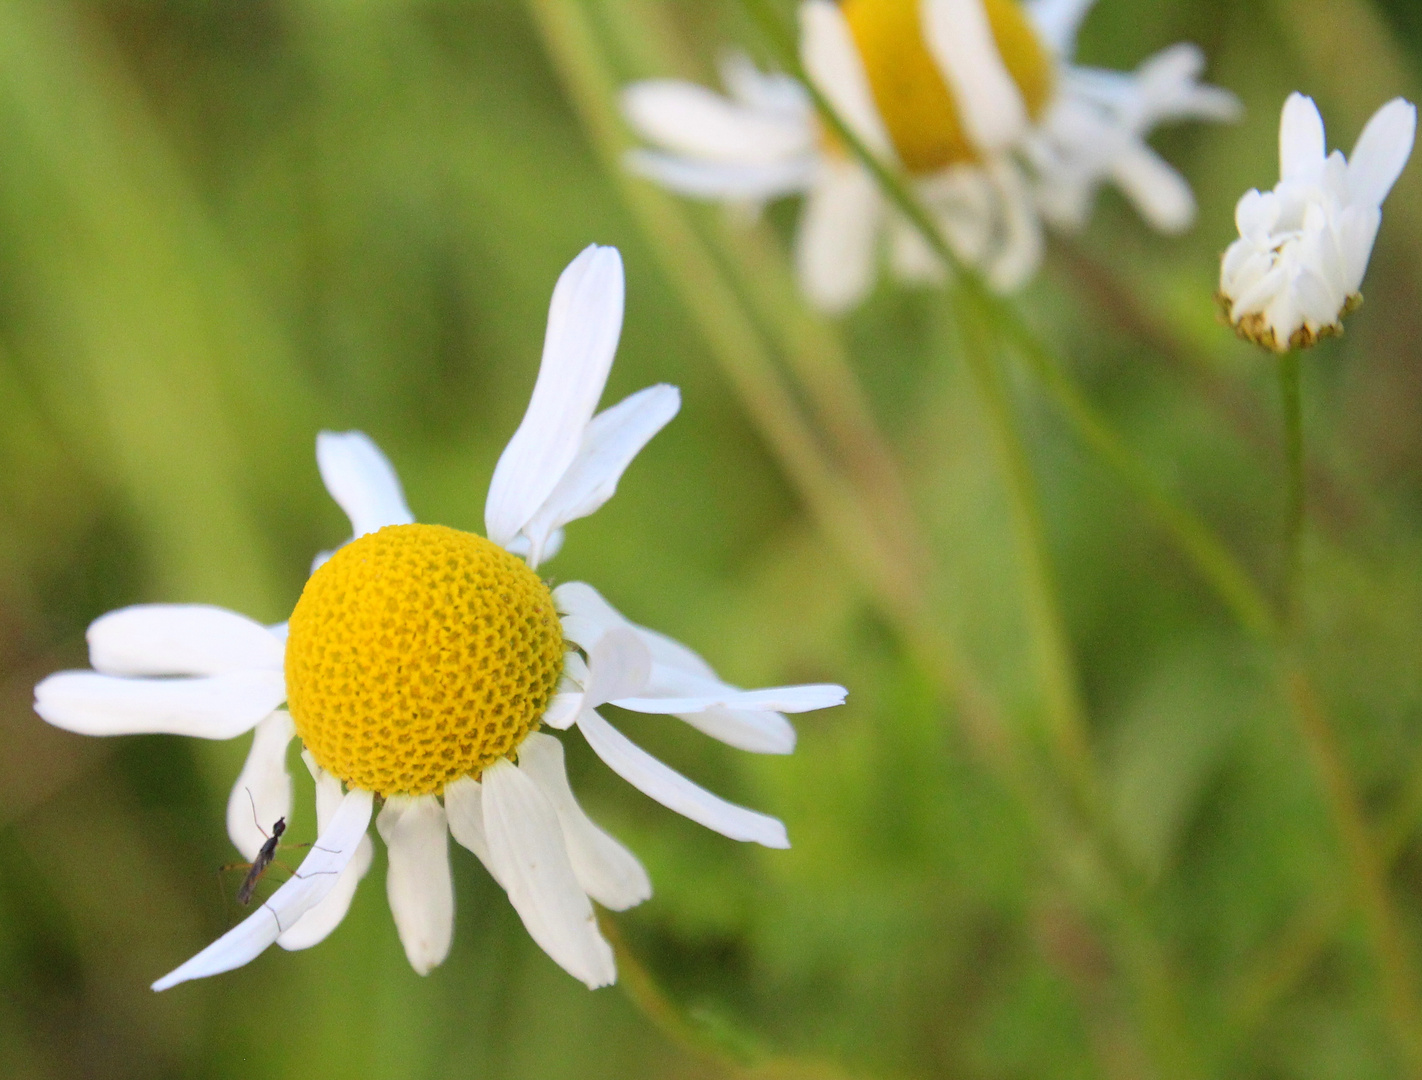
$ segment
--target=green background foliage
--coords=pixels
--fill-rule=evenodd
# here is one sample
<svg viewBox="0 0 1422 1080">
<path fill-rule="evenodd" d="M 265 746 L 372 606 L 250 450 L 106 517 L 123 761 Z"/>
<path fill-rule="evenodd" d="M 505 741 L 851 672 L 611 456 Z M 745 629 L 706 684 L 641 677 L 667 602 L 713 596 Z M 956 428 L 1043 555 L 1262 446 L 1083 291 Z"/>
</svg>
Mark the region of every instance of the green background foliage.
<svg viewBox="0 0 1422 1080">
<path fill-rule="evenodd" d="M 0 0 L 0 1074 L 30 1078 L 525 1077 L 1388 1077 L 1405 1075 L 1337 833 L 1260 644 L 1239 628 L 1132 495 L 1075 437 L 1030 378 L 1009 364 L 1008 392 L 1028 445 L 1105 803 L 1154 951 L 1121 944 L 1098 867 L 1068 835 L 1045 837 L 853 566 L 816 520 L 735 391 L 656 246 L 587 136 L 528 6 L 502 0 Z M 560 269 L 591 240 L 621 247 L 630 282 L 626 327 L 607 402 L 657 380 L 681 385 L 686 405 L 597 516 L 574 525 L 550 575 L 592 582 L 633 618 L 693 644 L 736 684 L 838 680 L 852 690 L 846 708 L 803 717 L 794 756 L 753 759 L 662 717 L 615 717 L 638 742 L 717 792 L 785 818 L 795 847 L 783 853 L 734 844 L 655 806 L 567 738 L 574 785 L 587 808 L 647 863 L 657 895 L 616 924 L 649 979 L 590 994 L 540 952 L 474 857 L 453 847 L 458 929 L 449 961 L 422 979 L 405 962 L 384 900 L 380 857 L 341 929 L 324 945 L 156 996 L 146 986 L 241 917 L 214 871 L 231 858 L 221 810 L 247 747 L 161 737 L 86 739 L 49 729 L 29 709 L 35 681 L 84 661 L 83 628 L 106 609 L 142 601 L 207 601 L 275 623 L 289 613 L 314 554 L 347 534 L 314 469 L 316 430 L 363 428 L 393 458 L 420 519 L 480 531 L 486 482 L 532 388 L 549 292 Z M 1171 41 L 1195 40 L 1248 111 L 1238 126 L 1168 129 L 1153 141 L 1195 184 L 1200 222 L 1184 239 L 1155 237 L 1109 192 L 1085 235 L 1058 244 L 1020 306 L 1155 475 L 1201 514 L 1272 593 L 1279 581 L 1283 475 L 1272 364 L 1217 325 L 1211 295 L 1239 193 L 1274 183 L 1277 110 L 1290 89 L 1312 93 L 1344 149 L 1383 100 L 1422 89 L 1422 25 L 1410 0 L 1100 0 L 1081 37 L 1082 62 L 1129 68 Z M 1361 311 L 1346 334 L 1303 358 L 1312 522 L 1305 547 L 1307 656 L 1382 849 L 1411 967 L 1422 930 L 1422 258 L 1422 171 L 1415 162 L 1391 196 Z M 826 332 L 842 342 L 903 465 L 936 570 L 912 579 L 1009 724 L 1033 745 L 1044 708 L 1003 466 L 941 292 L 882 286 L 863 309 Z M 617 79 L 665 73 L 710 80 L 717 51 L 732 43 L 769 55 L 753 24 L 732 0 L 585 0 Z M 1161 1022 L 1129 971 L 1142 954 L 1177 1007 Z M 747 286 L 763 324 L 805 317 L 789 295 Z M 696 236 L 739 235 L 715 207 L 687 210 Z M 794 208 L 779 205 L 752 234 L 783 249 Z M 298 787 L 297 839 L 313 829 Z M 1162 1022 L 1183 1051 L 1160 1056 Z"/>
</svg>

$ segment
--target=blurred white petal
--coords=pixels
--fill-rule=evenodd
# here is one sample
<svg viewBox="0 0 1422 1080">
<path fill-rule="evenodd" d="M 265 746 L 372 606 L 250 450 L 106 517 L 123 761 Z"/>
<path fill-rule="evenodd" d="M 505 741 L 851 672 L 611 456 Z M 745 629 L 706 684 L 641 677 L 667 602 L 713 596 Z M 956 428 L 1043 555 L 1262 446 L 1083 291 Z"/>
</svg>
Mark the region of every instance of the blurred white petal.
<svg viewBox="0 0 1422 1080">
<path fill-rule="evenodd" d="M 825 161 L 802 209 L 795 240 L 795 265 L 801 288 L 814 305 L 829 313 L 843 312 L 858 303 L 869 293 L 875 279 L 880 226 L 884 216 L 883 198 L 873 177 L 855 161 Z"/>
<path fill-rule="evenodd" d="M 1004 150 L 1016 143 L 1029 122 L 1025 102 L 1002 57 L 982 0 L 919 0 L 925 41 L 948 85 L 965 130 L 974 146 L 986 156 Z"/>
</svg>

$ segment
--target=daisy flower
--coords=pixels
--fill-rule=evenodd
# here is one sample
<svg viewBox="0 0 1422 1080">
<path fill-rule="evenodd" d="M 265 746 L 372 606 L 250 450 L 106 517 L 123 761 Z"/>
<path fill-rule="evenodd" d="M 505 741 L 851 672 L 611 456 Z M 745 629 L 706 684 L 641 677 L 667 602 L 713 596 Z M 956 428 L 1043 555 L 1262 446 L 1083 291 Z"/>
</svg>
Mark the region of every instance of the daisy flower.
<svg viewBox="0 0 1422 1080">
<path fill-rule="evenodd" d="M 959 260 L 980 270 L 995 288 L 1009 292 L 1029 280 L 1041 261 L 1044 223 L 1072 230 L 1085 224 L 1097 189 L 1108 180 L 1119 187 L 1154 228 L 1173 234 L 1190 226 L 1196 209 L 1188 184 L 1144 142 L 1156 124 L 1189 119 L 1226 120 L 1235 116 L 1239 105 L 1230 93 L 1198 82 L 1204 57 L 1193 45 L 1177 45 L 1147 60 L 1134 74 L 1086 68 L 1071 63 L 1077 27 L 1094 0 L 842 0 L 806 0 L 800 7 L 801 59 L 809 77 L 868 149 L 907 172 Z M 634 130 L 651 145 L 629 155 L 631 168 L 683 194 L 755 206 L 790 193 L 806 195 L 795 242 L 795 263 L 804 294 L 824 311 L 839 312 L 859 302 L 874 284 L 880 244 L 886 237 L 894 270 L 907 280 L 939 280 L 944 268 L 919 235 L 891 209 L 869 173 L 819 122 L 806 88 L 787 76 L 763 73 L 741 55 L 722 64 L 726 96 L 675 79 L 635 82 L 624 91 L 624 112 Z"/>
<path fill-rule="evenodd" d="M 732 746 L 758 753 L 790 753 L 796 733 L 782 714 L 838 705 L 846 696 L 842 686 L 802 686 L 746 691 L 727 685 L 692 649 L 627 620 L 589 585 L 569 581 L 551 589 L 535 569 L 561 543 L 562 527 L 606 503 L 633 457 L 679 410 L 676 388 L 653 386 L 594 416 L 621 333 L 625 281 L 618 251 L 592 246 L 565 269 L 553 294 L 541 367 L 527 412 L 496 466 L 485 506 L 486 537 L 414 521 L 393 468 L 369 438 L 358 432 L 320 434 L 316 456 L 326 488 L 351 519 L 353 539 L 317 564 L 286 626 L 270 628 L 230 611 L 198 605 L 143 605 L 105 614 L 87 632 L 93 671 L 56 673 L 37 686 L 35 709 L 50 724 L 83 734 L 165 733 L 226 740 L 254 730 L 250 752 L 229 799 L 227 825 L 234 843 L 250 860 L 265 840 L 262 828 L 291 815 L 293 796 L 286 755 L 294 737 L 315 780 L 318 838 L 297 870 L 252 916 L 153 985 L 157 990 L 245 965 L 273 943 L 299 950 L 323 940 L 341 920 L 371 860 L 370 817 L 388 850 L 387 895 L 400 938 L 414 970 L 425 974 L 446 957 L 452 938 L 454 905 L 447 836 L 473 851 L 506 892 L 532 938 L 568 972 L 592 988 L 615 981 L 614 955 L 598 929 L 591 900 L 618 911 L 647 900 L 652 887 L 636 857 L 586 817 L 568 786 L 561 741 L 539 729 L 577 729 L 609 768 L 663 805 L 734 839 L 787 848 L 781 821 L 721 800 L 650 756 L 601 717 L 600 706 L 671 715 Z"/>
<path fill-rule="evenodd" d="M 1321 337 L 1342 332 L 1342 319 L 1361 303 L 1360 290 L 1381 221 L 1381 206 L 1408 160 L 1415 138 L 1416 108 L 1399 97 L 1380 108 L 1365 127 L 1349 161 L 1337 150 L 1327 154 L 1323 122 L 1313 100 L 1296 92 L 1284 104 L 1279 132 L 1280 180 L 1271 192 L 1249 191 L 1237 203 L 1236 221 L 1240 236 L 1223 255 L 1219 297 L 1239 336 L 1277 352 L 1309 346 Z"/>
</svg>

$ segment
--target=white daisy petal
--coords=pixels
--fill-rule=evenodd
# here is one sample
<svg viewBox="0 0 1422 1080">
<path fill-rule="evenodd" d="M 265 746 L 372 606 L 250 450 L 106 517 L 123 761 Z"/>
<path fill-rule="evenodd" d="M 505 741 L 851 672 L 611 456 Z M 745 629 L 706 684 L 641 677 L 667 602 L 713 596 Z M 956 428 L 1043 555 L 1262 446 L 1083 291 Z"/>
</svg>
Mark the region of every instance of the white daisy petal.
<svg viewBox="0 0 1422 1080">
<path fill-rule="evenodd" d="M 1135 144 L 1117 156 L 1112 166 L 1112 178 L 1152 227 L 1165 234 L 1178 234 L 1188 229 L 1195 221 L 1196 205 L 1190 186 L 1179 173 L 1144 144 Z"/>
<path fill-rule="evenodd" d="M 1074 51 L 1077 33 L 1084 18 L 1096 0 L 1028 0 L 1027 10 L 1040 35 L 1060 57 L 1070 57 Z"/>
<path fill-rule="evenodd" d="M 636 696 L 646 686 L 651 674 L 651 661 L 650 654 L 645 644 L 635 631 L 627 627 L 616 627 L 607 631 L 589 652 L 588 661 L 589 676 L 584 692 L 584 709 L 592 709 L 611 700 Z"/>
<path fill-rule="evenodd" d="M 611 704 L 635 712 L 672 714 L 693 713 L 715 708 L 799 713 L 837 706 L 844 703 L 847 692 L 843 686 L 829 684 L 769 688 L 745 691 L 726 686 L 714 693 L 688 697 L 630 697 L 610 699 Z"/>
<path fill-rule="evenodd" d="M 1416 107 L 1401 98 L 1395 98 L 1377 111 L 1366 125 L 1355 146 L 1348 167 L 1348 184 L 1353 200 L 1362 203 L 1381 204 L 1387 197 L 1406 164 L 1414 145 L 1416 126 Z"/>
<path fill-rule="evenodd" d="M 797 739 L 795 729 L 785 717 L 778 712 L 752 711 L 712 707 L 693 713 L 676 713 L 677 718 L 707 735 L 735 748 L 753 753 L 770 754 L 788 754 L 794 751 Z"/>
<path fill-rule="evenodd" d="M 323 831 L 293 878 L 284 883 L 263 905 L 261 909 L 188 961 L 153 984 L 154 991 L 162 991 L 183 982 L 228 971 L 250 962 L 328 894 L 358 848 L 370 820 L 373 798 L 370 792 L 354 790 L 346 795 L 327 829 Z"/>
<path fill-rule="evenodd" d="M 447 844 L 448 828 L 445 810 L 434 795 L 417 796 L 389 796 L 377 819 L 377 828 L 388 848 L 387 894 L 394 920 L 408 960 L 417 974 L 427 974 L 447 957 L 452 941 L 454 921 L 454 899 Z"/>
<path fill-rule="evenodd" d="M 51 725 L 85 735 L 174 734 L 213 739 L 230 739 L 251 729 L 284 701 L 287 692 L 281 671 L 242 671 L 197 678 L 153 679 L 122 678 L 81 671 L 55 673 L 41 682 L 35 689 L 35 711 Z"/>
<path fill-rule="evenodd" d="M 93 668 L 103 674 L 119 676 L 207 676 L 248 669 L 282 670 L 285 644 L 263 624 L 219 607 L 193 604 L 153 604 L 128 607 L 105 614 L 91 624 L 86 634 Z"/>
<path fill-rule="evenodd" d="M 783 824 L 775 818 L 726 802 L 685 778 L 635 745 L 592 710 L 585 710 L 579 717 L 578 724 L 590 746 L 609 767 L 648 796 L 686 817 L 733 839 L 754 842 L 773 848 L 789 848 L 789 842 Z"/>
<path fill-rule="evenodd" d="M 728 50 L 718 59 L 718 70 L 723 83 L 731 97 L 747 107 L 797 120 L 808 126 L 814 114 L 813 104 L 803 86 L 793 78 L 785 74 L 762 72 L 745 52 L 738 50 Z"/>
<path fill-rule="evenodd" d="M 287 710 L 277 710 L 256 725 L 247 760 L 229 796 L 227 807 L 227 829 L 232 842 L 246 860 L 254 859 L 278 819 L 289 818 L 292 812 L 292 781 L 286 767 L 286 751 L 296 731 Z"/>
<path fill-rule="evenodd" d="M 1282 179 L 1303 178 L 1312 174 L 1322 167 L 1325 156 L 1325 139 L 1323 122 L 1316 105 L 1311 98 L 1296 92 L 1289 96 L 1284 106 L 1279 133 L 1280 170 Z"/>
<path fill-rule="evenodd" d="M 680 393 L 674 386 L 658 385 L 644 389 L 598 415 L 589 423 L 576 456 L 547 500 L 522 530 L 530 542 L 529 565 L 538 566 L 547 540 L 555 529 L 594 512 L 611 498 L 623 473 L 647 442 L 675 416 L 680 407 Z"/>
<path fill-rule="evenodd" d="M 795 266 L 802 291 L 819 309 L 832 313 L 845 311 L 863 299 L 871 290 L 875 276 L 880 225 L 884 217 L 883 200 L 874 178 L 855 161 L 825 161 L 802 209 L 795 240 Z"/>
<path fill-rule="evenodd" d="M 518 767 L 535 781 L 556 811 L 573 871 L 578 883 L 587 895 L 610 910 L 624 910 L 647 900 L 652 894 L 651 883 L 642 865 L 630 851 L 591 821 L 576 800 L 567 779 L 563 747 L 559 739 L 535 733 L 528 736 L 518 749 Z"/>
<path fill-rule="evenodd" d="M 593 245 L 584 250 L 560 276 L 552 298 L 541 365 L 531 400 L 522 422 L 498 461 L 488 494 L 485 512 L 486 531 L 491 540 L 506 547 L 549 497 L 574 459 L 603 390 L 619 339 L 623 318 L 624 280 L 621 256 L 615 249 Z"/>
<path fill-rule="evenodd" d="M 554 695 L 541 719 L 541 723 L 557 730 L 565 730 L 573 724 L 585 705 L 585 694 L 581 692 L 559 692 Z"/>
<path fill-rule="evenodd" d="M 697 159 L 724 164 L 767 164 L 802 155 L 813 149 L 813 129 L 804 120 L 752 108 L 748 108 L 694 83 L 668 79 L 652 79 L 631 84 L 622 91 L 621 104 L 624 115 L 639 135 L 665 149 Z"/>
<path fill-rule="evenodd" d="M 469 777 L 461 777 L 446 785 L 444 792 L 444 803 L 450 831 L 456 841 L 477 856 L 480 861 L 500 885 L 504 885 L 497 872 L 490 856 L 483 814 L 483 792 L 481 783 Z"/>
<path fill-rule="evenodd" d="M 811 155 L 779 162 L 750 165 L 700 161 L 648 150 L 632 150 L 623 160 L 629 170 L 680 194 L 703 199 L 745 200 L 757 203 L 800 192 L 809 187 L 816 172 L 816 159 Z"/>
<path fill-rule="evenodd" d="M 975 146 L 986 155 L 1001 151 L 1015 144 L 1029 123 L 1025 102 L 1002 57 L 982 0 L 919 0 L 925 41 L 950 89 L 966 132 Z"/>
<path fill-rule="evenodd" d="M 555 962 L 592 989 L 616 981 L 613 952 L 599 932 L 593 910 L 571 867 L 557 811 L 536 782 L 507 760 L 501 758 L 483 772 L 483 807 L 489 852 L 512 903 L 533 938 Z"/>
<path fill-rule="evenodd" d="M 294 925 L 279 936 L 276 944 L 289 951 L 303 950 L 320 943 L 338 926 L 345 916 L 360 882 L 368 871 L 373 860 L 373 845 L 367 832 L 362 836 L 351 860 L 341 872 L 329 894 L 300 917 Z M 303 751 L 303 758 L 315 781 L 318 834 L 328 828 L 344 797 L 343 785 L 337 778 L 321 769 L 315 762 L 309 751 Z"/>
<path fill-rule="evenodd" d="M 805 0 L 800 7 L 801 38 L 800 42 L 802 63 L 809 78 L 834 108 L 835 112 L 870 150 L 886 158 L 893 158 L 892 142 L 875 104 L 869 79 L 848 24 L 838 6 L 828 0 Z"/>
<path fill-rule="evenodd" d="M 394 468 L 373 441 L 364 432 L 352 431 L 341 433 L 322 431 L 317 436 L 317 460 L 320 473 L 328 492 L 350 519 L 354 538 L 390 525 L 412 524 L 415 520 L 406 502 L 402 487 Z"/>
</svg>

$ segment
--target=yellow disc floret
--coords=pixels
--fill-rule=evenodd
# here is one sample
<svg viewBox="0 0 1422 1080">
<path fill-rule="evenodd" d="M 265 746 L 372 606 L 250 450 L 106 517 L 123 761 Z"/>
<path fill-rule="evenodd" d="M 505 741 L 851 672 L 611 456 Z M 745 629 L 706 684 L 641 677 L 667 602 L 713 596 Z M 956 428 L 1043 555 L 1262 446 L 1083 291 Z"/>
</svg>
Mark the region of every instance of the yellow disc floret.
<svg viewBox="0 0 1422 1080">
<path fill-rule="evenodd" d="M 842 9 L 867 73 L 873 97 L 903 165 L 911 173 L 932 173 L 954 164 L 974 162 L 979 157 L 963 127 L 950 90 L 924 40 L 920 14 L 920 0 L 843 0 Z M 1052 64 L 1027 15 L 1016 0 L 982 0 L 1003 61 L 1020 90 L 1030 116 L 1037 120 L 1048 99 L 1052 83 Z"/>
<path fill-rule="evenodd" d="M 564 651 L 560 623 L 549 588 L 524 562 L 482 537 L 440 526 L 414 524 L 387 527 L 347 544 L 311 576 L 290 619 L 285 668 L 289 708 L 298 733 L 319 765 L 351 786 L 384 795 L 440 793 L 448 782 L 463 776 L 477 777 L 485 766 L 512 752 L 538 724 L 560 677 Z"/>
</svg>

